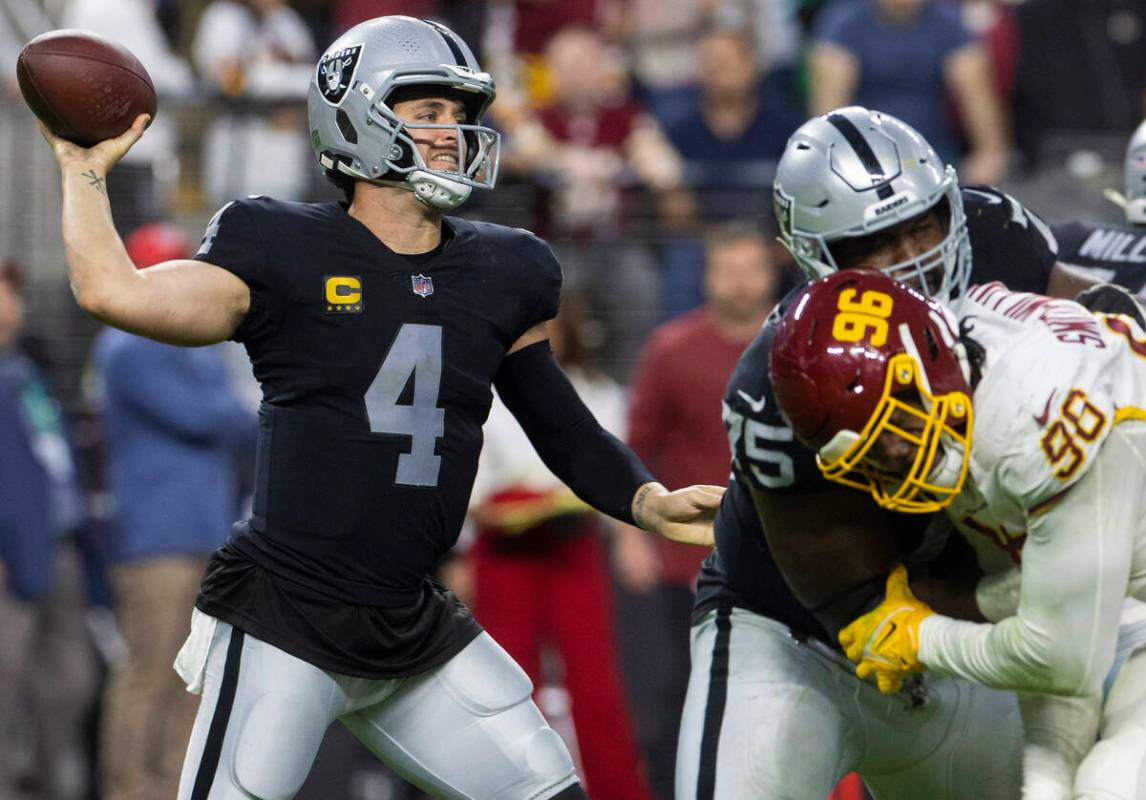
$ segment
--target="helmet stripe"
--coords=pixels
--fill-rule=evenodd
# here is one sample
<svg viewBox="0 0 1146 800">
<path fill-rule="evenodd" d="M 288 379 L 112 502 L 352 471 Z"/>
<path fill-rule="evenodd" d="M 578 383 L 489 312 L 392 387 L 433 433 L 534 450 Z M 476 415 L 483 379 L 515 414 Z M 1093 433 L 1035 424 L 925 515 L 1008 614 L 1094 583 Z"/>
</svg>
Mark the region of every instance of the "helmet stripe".
<svg viewBox="0 0 1146 800">
<path fill-rule="evenodd" d="M 862 134 L 852 121 L 842 114 L 832 113 L 827 116 L 827 120 L 843 135 L 873 179 L 873 184 L 879 180 L 884 181 L 886 174 L 876 155 Z M 877 195 L 880 200 L 887 199 L 893 195 L 894 191 L 889 182 L 882 182 L 877 189 Z"/>
<path fill-rule="evenodd" d="M 468 66 L 467 62 L 460 47 L 454 39 L 454 34 L 447 28 L 431 20 L 425 19 L 424 21 L 434 28 L 446 43 L 455 59 L 455 66 L 464 67 Z"/>
</svg>

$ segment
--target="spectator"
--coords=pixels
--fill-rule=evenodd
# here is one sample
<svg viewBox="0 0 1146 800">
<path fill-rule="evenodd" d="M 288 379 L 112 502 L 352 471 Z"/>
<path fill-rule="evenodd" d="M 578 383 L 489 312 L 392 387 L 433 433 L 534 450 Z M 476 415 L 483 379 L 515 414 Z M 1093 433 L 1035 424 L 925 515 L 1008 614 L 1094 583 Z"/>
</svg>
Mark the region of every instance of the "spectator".
<svg viewBox="0 0 1146 800">
<path fill-rule="evenodd" d="M 760 53 L 761 67 L 765 72 L 783 66 L 794 66 L 802 57 L 804 34 L 799 16 L 817 0 L 723 0 L 720 18 L 722 24 L 729 27 L 747 26 L 751 28 Z"/>
<path fill-rule="evenodd" d="M 793 70 L 778 66 L 762 74 L 761 58 L 749 34 L 741 29 L 716 28 L 703 36 L 699 44 L 700 62 L 696 93 L 690 112 L 667 130 L 668 138 L 684 159 L 686 182 L 696 195 L 699 215 L 706 222 L 742 218 L 771 219 L 771 186 L 775 165 L 789 136 L 803 120 L 802 102 L 798 96 Z M 669 243 L 662 255 L 662 308 L 667 319 L 702 303 L 700 288 L 703 256 L 701 243 L 688 238 Z"/>
<path fill-rule="evenodd" d="M 714 228 L 706 239 L 705 306 L 657 329 L 644 347 L 633 384 L 629 413 L 629 446 L 675 484 L 701 478 L 719 485 L 727 482 L 729 467 L 728 445 L 718 409 L 728 379 L 743 348 L 759 330 L 778 295 L 781 276 L 769 259 L 765 238 L 750 227 L 732 224 Z M 634 686 L 634 699 L 657 797 L 671 798 L 678 728 L 689 676 L 689 626 L 697 573 L 706 553 L 695 548 L 662 547 L 636 535 L 625 536 L 618 558 L 620 580 L 637 595 L 626 598 L 628 622 L 622 636 L 622 646 L 627 648 L 627 671 L 639 677 Z M 654 586 L 646 580 L 651 559 L 659 563 Z"/>
<path fill-rule="evenodd" d="M 499 117 L 510 112 L 510 106 L 523 108 L 547 105 L 553 102 L 555 88 L 548 50 L 552 40 L 565 30 L 579 28 L 596 31 L 608 42 L 614 43 L 622 33 L 624 0 L 502 0 L 491 4 L 483 48 L 486 52 L 485 64 L 498 81 L 500 110 L 493 112 Z"/>
<path fill-rule="evenodd" d="M 624 73 L 612 58 L 601 35 L 588 28 L 565 29 L 551 40 L 546 52 L 555 92 L 553 105 L 539 110 L 533 118 L 513 126 L 506 156 L 552 190 L 545 202 L 539 227 L 555 238 L 554 247 L 563 262 L 567 283 L 585 293 L 594 316 L 604 320 L 605 333 L 601 349 L 611 355 L 605 367 L 614 378 L 624 379 L 644 337 L 659 316 L 659 287 L 653 252 L 625 228 L 633 198 L 626 188 L 642 186 L 652 193 L 664 224 L 679 227 L 692 217 L 691 200 L 681 187 L 681 161 L 650 114 L 628 97 Z"/>
<path fill-rule="evenodd" d="M 624 7 L 623 32 L 638 96 L 663 126 L 668 127 L 688 113 L 691 106 L 691 89 L 698 75 L 697 31 L 710 24 L 720 0 L 629 0 Z"/>
<path fill-rule="evenodd" d="M 484 428 L 484 440 L 470 509 L 480 533 L 471 551 L 475 617 L 529 675 L 536 687 L 542 686 L 541 652 L 546 644 L 554 648 L 562 661 L 587 791 L 600 800 L 646 800 L 650 797 L 638 761 L 632 724 L 622 692 L 612 619 L 612 603 L 601 539 L 606 527 L 602 517 L 581 501 L 547 469 L 504 404 L 495 402 Z M 625 399 L 619 385 L 589 368 L 583 333 L 584 313 L 576 296 L 565 293 L 550 339 L 554 354 L 587 406 L 610 432 L 623 434 Z"/>
<path fill-rule="evenodd" d="M 239 195 L 272 194 L 288 199 L 300 199 L 306 194 L 311 170 L 303 108 L 315 56 L 313 40 L 304 20 L 282 0 L 212 0 L 200 19 L 193 43 L 194 62 L 202 78 L 227 109 L 215 115 L 204 142 L 204 172 L 209 203 L 217 206 Z"/>
<path fill-rule="evenodd" d="M 1012 108 L 1018 58 L 1019 32 L 1017 20 L 1016 5 L 1008 0 L 963 0 L 961 6 L 962 18 L 969 32 L 982 43 L 988 54 L 996 93 L 1005 108 Z"/>
<path fill-rule="evenodd" d="M 0 798 L 19 797 L 17 783 L 22 779 L 35 781 L 45 800 L 79 800 L 87 794 L 89 771 L 81 721 L 90 710 L 96 680 L 94 659 L 83 625 L 82 578 L 72 539 L 86 520 L 74 459 L 61 413 L 37 367 L 17 346 L 24 324 L 21 273 L 12 261 L 0 261 L 0 616 L 0 739 L 5 745 L 0 753 Z M 16 764 L 18 755 L 30 763 Z"/>
<path fill-rule="evenodd" d="M 490 13 L 485 0 L 334 0 L 332 19 L 333 29 L 331 33 L 336 36 L 362 22 L 379 16 L 396 14 L 441 21 L 457 33 L 466 41 L 480 42 Z M 322 5 L 330 0 L 313 0 L 312 4 Z"/>
<path fill-rule="evenodd" d="M 126 646 L 126 657 L 113 667 L 106 690 L 100 742 L 102 800 L 147 800 L 176 797 L 184 754 L 199 705 L 171 667 L 185 634 L 209 554 L 225 541 L 239 512 L 239 452 L 254 449 L 256 417 L 233 393 L 218 346 L 198 349 L 178 348 L 109 328 L 94 340 L 93 360 L 101 388 L 107 489 L 111 500 L 108 541 L 114 609 Z M 167 260 L 189 258 L 194 246 L 176 226 L 156 222 L 133 232 L 124 243 L 133 262 L 141 269 Z"/>
<path fill-rule="evenodd" d="M 702 36 L 699 47 L 700 60 L 695 104 L 685 117 L 667 129 L 669 139 L 688 163 L 726 164 L 733 161 L 738 165 L 713 178 L 737 180 L 736 174 L 745 162 L 776 161 L 782 153 L 789 136 L 804 119 L 792 70 L 778 67 L 766 73 L 761 72 L 759 54 L 749 33 L 740 29 L 716 28 Z"/>
<path fill-rule="evenodd" d="M 186 61 L 174 53 L 157 19 L 153 0 L 70 0 L 63 15 L 64 27 L 86 29 L 118 42 L 132 52 L 147 70 L 160 97 L 161 107 L 167 100 L 186 96 L 192 90 L 192 73 Z M 168 194 L 173 190 L 180 169 L 176 138 L 175 109 L 164 108 L 149 129 L 148 141 L 133 149 L 120 165 L 124 171 L 107 186 L 117 224 L 124 233 L 166 215 Z"/>
<path fill-rule="evenodd" d="M 965 183 L 997 184 L 1005 172 L 1009 146 L 1004 116 L 995 89 L 987 51 L 971 37 L 960 18 L 958 6 L 933 0 L 857 0 L 828 7 L 817 18 L 814 43 L 810 52 L 810 112 L 815 116 L 854 103 L 895 115 L 912 125 L 931 143 L 946 162 L 957 162 L 960 151 L 958 132 L 947 116 L 946 100 L 950 91 L 969 144 L 959 171 Z"/>
</svg>

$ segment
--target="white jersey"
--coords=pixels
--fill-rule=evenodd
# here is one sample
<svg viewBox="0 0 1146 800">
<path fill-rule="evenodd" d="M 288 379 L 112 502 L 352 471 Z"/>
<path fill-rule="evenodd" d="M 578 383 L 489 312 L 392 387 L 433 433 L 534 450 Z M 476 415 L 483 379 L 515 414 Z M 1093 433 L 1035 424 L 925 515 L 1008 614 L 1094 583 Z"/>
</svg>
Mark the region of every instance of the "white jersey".
<svg viewBox="0 0 1146 800">
<path fill-rule="evenodd" d="M 983 568 L 990 573 L 1019 565 L 1030 516 L 1043 513 L 1068 496 L 1068 490 L 1086 474 L 1097 452 L 1116 425 L 1127 420 L 1146 420 L 1146 334 L 1127 318 L 1093 314 L 1075 302 L 1008 290 L 999 283 L 972 287 L 959 312 L 968 335 L 987 350 L 982 378 L 974 390 L 975 424 L 967 484 L 947 511 L 977 552 Z"/>
<path fill-rule="evenodd" d="M 1122 606 L 1127 597 L 1146 598 L 1146 334 L 1127 317 L 1095 314 L 1074 302 L 1009 291 L 997 283 L 972 288 L 959 310 L 964 333 L 986 350 L 981 376 L 972 396 L 975 414 L 968 479 L 947 511 L 976 550 L 986 572 L 1022 565 L 1017 614 L 990 626 L 935 617 L 921 624 L 919 655 L 924 664 L 992 687 L 1063 694 L 1095 694 L 1113 662 Z"/>
<path fill-rule="evenodd" d="M 972 394 L 975 414 L 968 478 L 961 493 L 947 509 L 989 572 L 1022 566 L 1017 608 L 991 626 L 931 616 L 920 625 L 919 659 L 930 668 L 996 688 L 1020 690 L 1024 729 L 1024 796 L 1135 797 L 1146 762 L 1146 743 L 1139 730 L 1146 711 L 1146 654 L 1141 603 L 1126 598 L 1146 599 L 1146 333 L 1127 317 L 1092 314 L 1077 303 L 1009 291 L 997 283 L 972 288 L 959 311 L 966 334 L 986 349 L 982 375 Z"/>
</svg>

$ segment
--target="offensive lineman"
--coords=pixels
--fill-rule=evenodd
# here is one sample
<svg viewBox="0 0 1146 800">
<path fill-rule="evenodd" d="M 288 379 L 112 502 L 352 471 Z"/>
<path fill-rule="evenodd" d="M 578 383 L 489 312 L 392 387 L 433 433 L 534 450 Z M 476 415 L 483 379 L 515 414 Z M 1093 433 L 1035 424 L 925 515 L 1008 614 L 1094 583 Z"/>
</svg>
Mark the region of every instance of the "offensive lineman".
<svg viewBox="0 0 1146 800">
<path fill-rule="evenodd" d="M 556 312 L 561 271 L 545 243 L 525 231 L 443 216 L 476 189 L 493 187 L 497 163 L 497 134 L 480 123 L 495 91 L 464 42 L 442 25 L 406 17 L 384 17 L 357 25 L 332 44 L 317 64 L 309 93 L 309 123 L 317 157 L 328 177 L 347 193 L 347 203 L 301 204 L 256 197 L 229 203 L 212 220 L 196 258 L 135 272 L 113 227 L 103 185 L 107 172 L 143 133 L 145 116 L 123 135 L 85 151 L 45 131 L 63 173 L 63 230 L 73 291 L 82 307 L 106 323 L 174 344 L 199 345 L 234 337 L 245 344 L 264 391 L 253 515 L 213 557 L 203 583 L 189 638 L 176 664 L 202 702 L 184 767 L 179 800 L 285 800 L 300 788 L 328 725 L 337 718 L 376 754 L 419 787 L 442 798 L 584 798 L 568 752 L 532 703 L 529 678 L 428 573 L 458 537 L 473 479 L 493 383 L 553 472 L 598 510 L 685 541 L 704 542 L 721 490 L 702 486 L 669 493 L 589 414 L 551 357 L 544 324 Z"/>
<path fill-rule="evenodd" d="M 1146 333 L 1128 316 L 1095 314 L 1070 301 L 1011 291 L 996 283 L 971 288 L 960 307 L 958 320 L 937 303 L 882 275 L 865 271 L 838 273 L 808 286 L 781 321 L 771 352 L 771 374 L 777 400 L 801 440 L 817 451 L 820 470 L 832 481 L 867 491 L 885 508 L 914 514 L 945 509 L 989 573 L 1005 575 L 1021 567 L 1017 604 L 983 624 L 941 617 L 911 593 L 903 566 L 892 571 L 883 603 L 842 630 L 840 640 L 862 676 L 873 675 L 883 691 L 894 692 L 905 676 L 929 668 L 995 688 L 1021 691 L 1024 724 L 1058 724 L 1073 736 L 1070 763 L 1082 765 L 1038 786 L 1024 785 L 1024 798 L 1146 798 L 1146 649 L 1134 649 L 1116 676 L 1103 703 L 1103 685 L 1113 665 L 1125 597 L 1146 598 Z"/>
<path fill-rule="evenodd" d="M 857 770 L 878 799 L 1018 797 L 1021 734 L 1013 696 L 930 675 L 889 699 L 858 678 L 835 642 L 836 631 L 876 600 L 894 562 L 931 560 L 934 535 L 921 536 L 927 521 L 886 512 L 864 497 L 826 482 L 816 468 L 813 453 L 794 439 L 775 402 L 767 373 L 768 354 L 783 302 L 741 358 L 725 392 L 724 416 L 733 452 L 733 474 L 716 520 L 717 551 L 704 563 L 693 621 L 692 674 L 682 721 L 677 767 L 677 800 L 724 798 L 823 798 L 843 774 Z M 1072 296 L 1087 284 L 1055 263 L 1055 243 L 1044 223 L 1012 198 L 986 187 L 959 188 L 954 173 L 914 130 L 890 116 L 851 106 L 809 121 L 793 134 L 777 168 L 775 195 L 781 238 L 810 277 L 854 267 L 884 269 L 898 278 L 918 280 L 943 297 L 962 293 L 971 274 L 981 281 L 1000 280 L 1015 288 Z M 934 599 L 950 585 L 973 584 L 979 575 L 972 554 L 958 551 L 960 537 L 951 537 L 949 552 L 916 587 Z M 974 602 L 957 607 L 962 617 L 981 618 Z M 991 737 L 964 735 L 972 729 L 991 730 Z M 952 603 L 964 601 L 966 592 L 951 592 Z"/>
</svg>

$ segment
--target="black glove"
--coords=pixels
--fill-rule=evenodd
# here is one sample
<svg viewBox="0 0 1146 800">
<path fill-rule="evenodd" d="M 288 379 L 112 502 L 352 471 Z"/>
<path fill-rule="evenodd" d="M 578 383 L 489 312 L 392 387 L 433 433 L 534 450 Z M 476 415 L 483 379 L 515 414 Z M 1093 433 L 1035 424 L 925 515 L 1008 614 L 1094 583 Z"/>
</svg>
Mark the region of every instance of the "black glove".
<svg viewBox="0 0 1146 800">
<path fill-rule="evenodd" d="M 1092 311 L 1104 313 L 1125 315 L 1134 319 L 1140 327 L 1146 330 L 1146 310 L 1139 299 L 1133 294 L 1124 288 L 1115 284 L 1103 283 L 1084 290 L 1075 297 L 1075 301 Z"/>
</svg>

